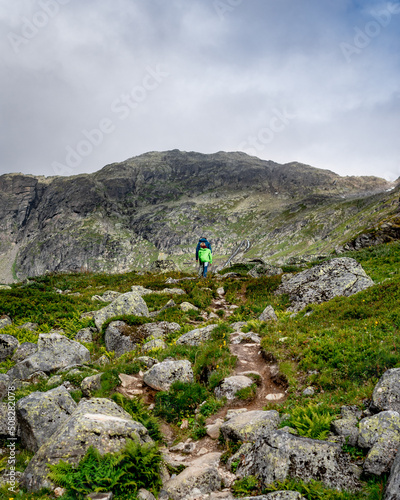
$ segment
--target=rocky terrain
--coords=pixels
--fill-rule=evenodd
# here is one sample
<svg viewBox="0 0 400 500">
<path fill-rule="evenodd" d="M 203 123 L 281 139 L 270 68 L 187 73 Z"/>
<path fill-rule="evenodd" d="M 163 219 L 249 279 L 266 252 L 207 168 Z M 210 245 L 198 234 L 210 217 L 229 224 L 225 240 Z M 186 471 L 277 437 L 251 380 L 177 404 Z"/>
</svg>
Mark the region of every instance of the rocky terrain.
<svg viewBox="0 0 400 500">
<path fill-rule="evenodd" d="M 283 165 L 249 156 L 243 153 L 219 153 L 207 155 L 174 150 L 167 152 L 152 152 L 107 166 L 95 173 L 68 177 L 40 177 L 18 174 L 0 175 L 0 282 L 8 283 L 30 276 L 36 276 L 55 271 L 103 271 L 115 273 L 146 268 L 156 259 L 171 258 L 182 270 L 191 271 L 194 247 L 200 236 L 207 236 L 213 244 L 217 264 L 222 264 L 243 239 L 250 241 L 245 253 L 246 258 L 260 258 L 282 264 L 292 257 L 329 253 L 353 240 L 360 246 L 360 235 L 385 218 L 394 217 L 398 211 L 398 186 L 376 177 L 342 177 L 329 171 L 315 168 L 295 162 Z M 239 252 L 236 261 L 245 256 Z"/>
<path fill-rule="evenodd" d="M 18 498 L 80 499 L 85 498 L 204 500 L 251 498 L 260 500 L 367 499 L 400 500 L 400 379 L 398 329 L 399 245 L 377 245 L 374 265 L 369 264 L 371 251 L 358 256 L 380 281 L 372 279 L 360 263 L 348 254 L 290 273 L 262 262 L 242 263 L 202 281 L 178 271 L 143 276 L 133 273 L 113 278 L 114 289 L 104 290 L 109 276 L 84 273 L 40 277 L 0 288 L 0 439 L 1 493 L 18 492 Z M 116 468 L 100 469 L 101 457 L 119 461 L 121 474 L 115 478 Z M 83 482 L 78 472 L 90 463 Z M 342 356 L 352 346 L 348 362 Z M 349 345 L 339 340 L 344 331 Z M 287 369 L 292 363 L 297 373 Z M 17 441 L 17 450 L 9 447 Z"/>
</svg>

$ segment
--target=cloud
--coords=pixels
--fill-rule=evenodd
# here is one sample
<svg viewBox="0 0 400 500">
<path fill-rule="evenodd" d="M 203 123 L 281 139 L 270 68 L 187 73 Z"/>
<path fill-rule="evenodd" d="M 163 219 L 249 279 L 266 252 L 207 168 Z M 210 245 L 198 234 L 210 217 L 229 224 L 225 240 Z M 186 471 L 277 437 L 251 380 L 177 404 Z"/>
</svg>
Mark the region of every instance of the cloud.
<svg viewBox="0 0 400 500">
<path fill-rule="evenodd" d="M 1 97 L 0 173 L 20 171 L 37 175 L 74 174 L 97 171 L 104 166 L 151 150 L 182 149 L 209 153 L 221 150 L 240 150 L 282 163 L 295 160 L 346 175 L 376 175 L 395 180 L 400 174 L 399 149 L 396 136 L 400 123 L 399 105 L 400 85 L 399 47 L 400 2 L 336 0 L 295 2 L 291 1 L 188 0 L 116 0 L 112 3 L 105 0 L 47 0 L 11 2 L 0 0 L 0 54 L 4 63 Z"/>
</svg>

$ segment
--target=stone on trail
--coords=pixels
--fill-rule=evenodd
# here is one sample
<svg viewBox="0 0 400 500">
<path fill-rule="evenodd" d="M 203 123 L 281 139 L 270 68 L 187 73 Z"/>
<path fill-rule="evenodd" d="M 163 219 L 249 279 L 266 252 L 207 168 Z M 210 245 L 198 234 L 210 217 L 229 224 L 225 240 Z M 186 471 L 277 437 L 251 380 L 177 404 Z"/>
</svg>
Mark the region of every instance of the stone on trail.
<svg viewBox="0 0 400 500">
<path fill-rule="evenodd" d="M 146 372 L 144 374 L 143 380 L 145 384 L 159 391 L 168 391 L 171 386 L 175 381 L 179 381 L 188 383 L 193 382 L 194 378 L 191 363 L 187 360 L 178 360 L 176 361 L 164 361 L 153 366 Z"/>
<path fill-rule="evenodd" d="M 257 438 L 265 436 L 277 429 L 280 423 L 279 413 L 274 410 L 265 411 L 261 410 L 253 410 L 236 414 L 227 421 L 221 426 L 221 432 L 225 440 L 240 441 L 255 441 Z"/>
<path fill-rule="evenodd" d="M 208 341 L 211 337 L 212 331 L 219 325 L 215 324 L 212 324 L 205 327 L 195 329 L 188 332 L 179 337 L 176 341 L 176 344 L 182 345 L 199 346 Z"/>
<path fill-rule="evenodd" d="M 224 396 L 229 400 L 235 399 L 237 392 L 242 389 L 250 387 L 255 382 L 252 378 L 242 375 L 237 375 L 223 379 L 220 385 L 215 388 L 214 392 L 217 398 L 221 400 Z"/>
</svg>

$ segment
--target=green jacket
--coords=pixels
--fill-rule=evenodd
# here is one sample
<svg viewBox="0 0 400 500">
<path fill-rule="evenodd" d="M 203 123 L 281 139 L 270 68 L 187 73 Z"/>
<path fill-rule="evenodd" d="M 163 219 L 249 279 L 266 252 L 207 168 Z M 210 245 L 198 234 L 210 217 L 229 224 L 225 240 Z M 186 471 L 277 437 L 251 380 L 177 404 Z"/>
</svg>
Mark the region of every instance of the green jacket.
<svg viewBox="0 0 400 500">
<path fill-rule="evenodd" d="M 198 253 L 199 261 L 200 263 L 207 262 L 212 263 L 212 253 L 209 248 L 200 248 Z"/>
</svg>

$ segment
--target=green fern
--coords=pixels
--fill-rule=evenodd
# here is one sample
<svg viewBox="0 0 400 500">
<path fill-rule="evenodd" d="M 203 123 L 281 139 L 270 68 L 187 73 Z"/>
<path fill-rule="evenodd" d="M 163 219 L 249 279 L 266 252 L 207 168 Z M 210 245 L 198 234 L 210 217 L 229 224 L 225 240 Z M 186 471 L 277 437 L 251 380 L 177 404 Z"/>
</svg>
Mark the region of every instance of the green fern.
<svg viewBox="0 0 400 500">
<path fill-rule="evenodd" d="M 331 423 L 334 418 L 328 411 L 319 406 L 309 404 L 308 406 L 295 408 L 292 412 L 289 420 L 285 422 L 285 424 L 296 429 L 301 436 L 322 440 L 326 439 L 327 435 L 329 434 Z"/>
<path fill-rule="evenodd" d="M 154 443 L 141 445 L 138 441 L 127 441 L 125 448 L 119 453 L 109 453 L 102 455 L 94 447 L 90 447 L 77 465 L 73 465 L 63 461 L 50 466 L 49 478 L 57 485 L 66 488 L 69 495 L 74 495 L 79 500 L 91 492 L 98 492 L 113 491 L 117 497 L 125 498 L 132 498 L 140 488 L 150 489 L 156 492 L 161 485 L 159 470 L 162 457 Z"/>
</svg>

